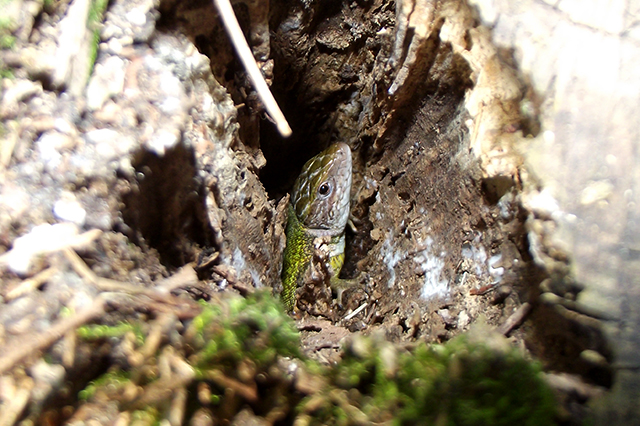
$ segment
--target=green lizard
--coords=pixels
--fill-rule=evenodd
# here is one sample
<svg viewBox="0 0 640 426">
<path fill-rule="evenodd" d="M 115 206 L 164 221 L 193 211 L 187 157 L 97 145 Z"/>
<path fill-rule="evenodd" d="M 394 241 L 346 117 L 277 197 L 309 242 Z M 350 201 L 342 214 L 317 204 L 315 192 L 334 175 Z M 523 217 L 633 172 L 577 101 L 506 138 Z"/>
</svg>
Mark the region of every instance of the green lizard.
<svg viewBox="0 0 640 426">
<path fill-rule="evenodd" d="M 328 269 L 331 277 L 331 287 L 341 295 L 342 285 L 338 276 L 344 262 L 345 237 L 344 232 L 349 216 L 350 193 L 352 177 L 352 164 L 350 148 L 345 143 L 336 143 L 308 161 L 294 184 L 288 209 L 288 221 L 286 231 L 286 247 L 284 253 L 282 276 L 283 287 L 282 298 L 287 310 L 293 311 L 296 303 L 295 294 L 297 287 L 301 285 L 306 271 L 310 267 L 314 252 L 314 239 L 325 238 L 329 240 L 327 247 L 329 255 Z"/>
</svg>

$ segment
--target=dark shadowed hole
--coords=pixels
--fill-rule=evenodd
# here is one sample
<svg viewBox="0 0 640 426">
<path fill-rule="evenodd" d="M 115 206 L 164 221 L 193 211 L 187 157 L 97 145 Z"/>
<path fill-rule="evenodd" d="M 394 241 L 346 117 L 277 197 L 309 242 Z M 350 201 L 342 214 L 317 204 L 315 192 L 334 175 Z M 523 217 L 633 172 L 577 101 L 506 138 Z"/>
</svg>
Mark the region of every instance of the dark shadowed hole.
<svg viewBox="0 0 640 426">
<path fill-rule="evenodd" d="M 200 186 L 196 178 L 195 159 L 192 151 L 179 143 L 175 148 L 169 150 L 161 157 L 149 151 L 139 152 L 133 165 L 136 171 L 136 181 L 132 183 L 130 192 L 123 196 L 124 207 L 122 214 L 125 224 L 130 227 L 129 238 L 140 246 L 155 248 L 159 253 L 163 264 L 175 267 L 181 266 L 193 260 L 194 254 L 193 247 L 194 243 L 202 246 L 211 245 L 210 231 L 204 220 L 205 214 L 205 204 Z"/>
</svg>

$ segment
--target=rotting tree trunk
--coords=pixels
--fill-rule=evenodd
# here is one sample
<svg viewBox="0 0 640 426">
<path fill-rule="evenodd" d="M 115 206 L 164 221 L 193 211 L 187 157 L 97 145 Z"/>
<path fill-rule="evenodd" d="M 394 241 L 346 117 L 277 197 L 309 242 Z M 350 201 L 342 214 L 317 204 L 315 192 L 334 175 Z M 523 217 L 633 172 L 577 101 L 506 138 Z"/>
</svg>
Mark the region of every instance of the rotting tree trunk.
<svg viewBox="0 0 640 426">
<path fill-rule="evenodd" d="M 541 98 L 541 134 L 527 150 L 528 168 L 540 181 L 543 188 L 555 198 L 557 205 L 551 212 L 559 228 L 555 234 L 556 242 L 571 258 L 576 281 L 585 287 L 576 300 L 602 314 L 605 333 L 614 356 L 615 376 L 611 394 L 600 410 L 599 424 L 635 424 L 640 417 L 640 309 L 640 264 L 638 258 L 640 238 L 638 207 L 640 200 L 640 159 L 638 155 L 640 100 L 640 36 L 637 25 L 640 10 L 637 2 L 611 1 L 556 2 L 528 1 L 475 1 L 482 22 L 492 28 L 492 38 L 498 47 L 511 50 L 521 72 Z"/>
<path fill-rule="evenodd" d="M 358 150 L 355 209 L 366 226 L 353 238 L 358 264 L 370 274 L 368 294 L 353 297 L 359 303 L 377 303 L 379 322 L 397 326 L 385 328 L 389 336 L 435 338 L 441 335 L 437 323 L 447 316 L 436 315 L 432 296 L 450 285 L 448 309 L 461 330 L 485 308 L 490 321 L 502 322 L 504 313 L 466 298 L 469 285 L 458 261 L 482 258 L 485 252 L 517 262 L 530 253 L 544 275 L 542 303 L 534 316 L 534 333 L 543 338 L 532 346 L 559 346 L 565 360 L 549 361 L 553 369 L 589 372 L 605 385 L 611 384 L 593 360 L 581 366 L 593 348 L 611 360 L 615 371 L 612 392 L 598 410 L 600 422 L 632 423 L 638 417 L 638 331 L 640 292 L 636 285 L 638 159 L 635 144 L 639 93 L 636 9 L 622 2 L 584 4 L 531 1 L 474 2 L 480 27 L 465 4 L 456 2 L 433 3 L 417 1 L 397 1 L 392 39 L 367 33 L 369 23 L 382 23 L 384 5 L 378 2 L 360 12 L 366 24 L 351 24 L 359 9 L 337 8 L 327 12 L 317 30 L 309 11 L 296 15 L 296 32 L 276 32 L 278 42 L 294 40 L 289 46 L 303 46 L 292 55 L 309 62 L 288 61 L 295 77 L 285 81 L 301 103 L 319 109 L 331 93 L 350 99 L 333 105 L 333 119 L 317 120 L 303 136 L 304 142 L 342 138 Z M 512 186 L 525 209 L 528 245 L 519 240 L 518 220 L 496 220 L 495 212 L 484 214 L 482 204 L 505 206 Z M 521 269 L 516 273 L 521 297 L 537 301 L 537 286 L 522 286 L 535 272 Z M 583 326 L 583 341 L 574 345 L 580 337 L 567 337 L 546 328 L 562 328 L 574 320 Z M 317 46 L 294 42 L 308 29 L 317 38 Z M 361 72 L 355 84 L 340 74 L 346 65 Z M 288 62 L 275 48 L 276 70 Z M 475 275 L 479 287 L 492 266 Z M 550 356 L 553 349 L 538 347 L 538 355 Z M 341 53 L 360 60 L 340 62 Z M 333 123 L 331 132 L 322 123 Z M 322 55 L 336 59 L 323 62 Z M 456 99 L 456 90 L 466 95 Z"/>
<path fill-rule="evenodd" d="M 612 351 L 616 371 L 609 403 L 598 411 L 602 423 L 631 423 L 637 416 L 637 294 L 634 282 L 638 247 L 636 225 L 638 162 L 634 144 L 638 90 L 634 11 L 620 5 L 585 16 L 565 5 L 558 7 L 542 2 L 476 2 L 478 14 L 463 1 L 271 2 L 273 87 L 295 129 L 292 140 L 275 139 L 269 122 L 260 123 L 253 98 L 210 3 L 111 1 L 95 70 L 85 97 L 70 102 L 54 89 L 30 80 L 51 71 L 36 57 L 53 58 L 52 42 L 34 46 L 24 32 L 25 57 L 7 55 L 22 66 L 3 100 L 16 98 L 1 109 L 8 140 L 13 140 L 3 191 L 2 244 L 5 249 L 35 224 L 68 220 L 53 209 L 70 198 L 86 212 L 78 226 L 105 230 L 98 244 L 83 255 L 105 276 L 149 285 L 184 263 L 200 261 L 203 294 L 233 285 L 241 291 L 263 285 L 277 286 L 283 221 L 269 196 L 282 195 L 304 161 L 334 139 L 346 142 L 353 148 L 356 174 L 352 201 L 357 230 L 349 232 L 346 273 L 359 278 L 363 286 L 347 293 L 345 307 L 338 307 L 327 293 L 301 292 L 301 306 L 325 333 L 305 348 L 332 347 L 349 331 L 382 329 L 392 341 L 446 341 L 483 317 L 491 326 L 501 326 L 533 303 L 533 319 L 511 335 L 544 361 L 549 369 L 581 374 L 599 384 L 610 384 L 609 365 L 593 373 L 581 354 Z M 73 271 L 64 270 L 22 300 L 8 298 L 2 312 L 9 343 L 21 341 L 22 331 L 56 316 L 70 294 L 95 296 L 95 288 L 79 282 Z M 245 26 L 258 26 L 264 36 L 266 12 L 239 4 L 235 8 Z M 36 23 L 36 33 L 47 40 L 65 12 L 65 3 Z M 588 325 L 584 336 L 560 335 L 559 331 L 574 317 Z M 538 301 L 539 283 L 543 278 L 544 303 L 557 295 L 578 298 L 550 304 L 554 311 Z M 8 275 L 6 288 L 18 287 L 19 277 Z M 30 170 L 40 170 L 42 183 L 31 178 Z M 334 319 L 337 325 L 315 319 L 316 314 Z M 603 322 L 608 348 L 597 329 Z M 55 115 L 58 121 L 32 120 Z M 196 49 L 210 56 L 211 67 Z"/>
</svg>

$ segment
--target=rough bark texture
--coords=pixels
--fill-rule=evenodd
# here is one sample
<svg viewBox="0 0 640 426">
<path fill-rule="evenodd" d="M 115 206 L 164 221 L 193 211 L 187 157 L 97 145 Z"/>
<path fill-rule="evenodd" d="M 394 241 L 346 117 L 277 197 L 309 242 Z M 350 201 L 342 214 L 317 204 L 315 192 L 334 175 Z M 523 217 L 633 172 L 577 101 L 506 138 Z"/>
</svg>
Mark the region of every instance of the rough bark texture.
<svg viewBox="0 0 640 426">
<path fill-rule="evenodd" d="M 638 116 L 640 81 L 637 72 L 640 62 L 637 3 L 620 1 L 602 2 L 546 1 L 474 1 L 484 24 L 492 28 L 492 39 L 499 47 L 511 50 L 522 74 L 529 81 L 540 100 L 540 122 L 543 131 L 526 150 L 527 166 L 541 187 L 541 192 L 553 196 L 541 208 L 555 221 L 552 246 L 568 255 L 575 280 L 583 288 L 577 300 L 605 318 L 603 325 L 616 367 L 613 389 L 607 403 L 602 403 L 599 423 L 634 424 L 640 416 L 639 400 L 640 332 L 640 297 L 638 251 L 638 203 L 639 199 Z M 548 265 L 548 252 L 537 257 L 540 262 Z"/>
<path fill-rule="evenodd" d="M 2 80 L 0 176 L 0 261 L 2 265 L 0 356 L 7 357 L 33 333 L 44 333 L 60 321 L 62 306 L 80 311 L 105 292 L 59 250 L 73 246 L 96 275 L 152 289 L 183 265 L 195 265 L 200 280 L 176 291 L 190 309 L 193 297 L 210 298 L 218 291 L 249 293 L 256 287 L 280 287 L 285 196 L 305 160 L 333 141 L 349 143 L 354 155 L 353 228 L 348 231 L 344 277 L 357 280 L 340 307 L 324 283 L 311 283 L 298 291 L 304 352 L 326 362 L 337 358 L 340 340 L 354 332 L 379 333 L 394 342 L 443 342 L 483 321 L 510 337 L 511 343 L 541 361 L 547 370 L 571 374 L 573 379 L 554 385 L 561 391 L 566 424 L 579 424 L 590 411 L 584 400 L 612 387 L 594 411 L 599 422 L 620 424 L 637 419 L 640 312 L 637 213 L 640 170 L 635 142 L 639 93 L 637 12 L 620 0 L 601 10 L 570 1 L 439 1 L 418 0 L 337 2 L 332 0 L 235 3 L 234 8 L 259 62 L 294 130 L 293 138 L 280 140 L 270 122 L 262 119 L 261 108 L 209 1 L 111 1 L 101 26 L 96 63 L 85 88 L 82 84 L 94 22 L 76 31 L 60 22 L 89 6 L 86 0 L 50 3 L 14 0 L 6 11 L 15 21 L 8 30 L 18 49 L 1 49 L 0 71 L 13 73 Z M 29 415 L 37 419 L 43 406 L 55 413 L 55 398 L 74 403 L 57 392 L 68 377 L 95 378 L 99 354 L 79 353 L 69 362 L 69 343 L 62 342 L 49 351 L 56 364 L 43 370 L 58 379 L 51 386 L 38 371 L 17 369 L 3 378 L 7 390 L 49 386 L 40 401 L 35 390 Z M 115 300 L 122 310 L 104 315 L 103 322 L 112 324 L 124 317 L 142 321 L 159 306 Z M 9 391 L 0 395 L 9 404 L 19 400 Z M 174 316 L 188 315 L 176 307 Z"/>
</svg>

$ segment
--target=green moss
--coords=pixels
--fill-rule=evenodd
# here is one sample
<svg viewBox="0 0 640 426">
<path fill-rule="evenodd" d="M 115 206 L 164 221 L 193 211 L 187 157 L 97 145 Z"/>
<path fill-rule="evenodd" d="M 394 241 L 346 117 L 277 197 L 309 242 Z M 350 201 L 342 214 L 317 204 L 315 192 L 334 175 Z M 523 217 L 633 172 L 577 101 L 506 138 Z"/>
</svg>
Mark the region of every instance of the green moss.
<svg viewBox="0 0 640 426">
<path fill-rule="evenodd" d="M 155 407 L 148 407 L 143 410 L 136 410 L 132 412 L 130 424 L 141 425 L 160 425 L 160 414 Z"/>
<path fill-rule="evenodd" d="M 4 32 L 9 33 L 14 29 L 14 23 L 8 16 L 0 15 L 0 31 Z M 6 6 L 9 2 L 5 1 L 6 2 L 0 2 L 0 8 L 2 8 Z"/>
<path fill-rule="evenodd" d="M 279 301 L 266 290 L 246 298 L 232 297 L 217 305 L 203 304 L 201 313 L 188 323 L 180 335 L 173 334 L 175 347 L 167 348 L 166 344 L 159 346 L 156 355 L 131 354 L 128 358 L 143 364 L 122 366 L 124 373 L 116 368 L 95 380 L 82 392 L 81 399 L 86 400 L 96 395 L 108 395 L 110 399 L 120 400 L 126 382 L 133 389 L 141 389 L 139 398 L 148 398 L 150 402 L 144 402 L 158 408 L 169 405 L 170 392 L 165 396 L 151 398 L 158 380 L 163 380 L 161 371 L 166 371 L 166 362 L 161 360 L 165 352 L 177 355 L 191 366 L 195 372 L 194 385 L 201 384 L 210 389 L 209 404 L 225 412 L 229 405 L 235 406 L 242 401 L 242 394 L 229 393 L 227 384 L 231 382 L 247 388 L 257 388 L 254 382 L 256 376 L 271 377 L 275 385 L 280 385 L 283 375 L 279 379 L 274 377 L 278 372 L 277 363 L 281 357 L 299 357 L 299 335 L 294 323 L 284 311 Z M 93 325 L 81 327 L 78 331 L 79 336 L 87 340 L 110 338 L 117 339 L 133 331 L 138 337 L 141 344 L 144 340 L 144 329 L 147 333 L 150 327 L 146 324 L 122 322 L 114 326 Z M 288 387 L 283 387 L 276 391 L 268 391 L 265 400 L 276 401 L 286 401 L 284 393 Z M 169 383 L 178 382 L 185 379 L 191 384 L 190 376 L 177 374 L 175 381 L 170 378 Z M 172 359 L 172 355 L 163 359 Z"/>
<path fill-rule="evenodd" d="M 4 78 L 13 79 L 15 78 L 15 75 L 14 75 L 12 70 L 11 69 L 3 68 L 1 64 L 0 65 L 0 79 Z"/>
<path fill-rule="evenodd" d="M 0 34 L 0 49 L 12 49 L 15 47 L 16 37 L 12 35 L 4 34 Z"/>
<path fill-rule="evenodd" d="M 8 49 L 6 50 L 14 49 L 16 44 L 16 37 L 12 34 L 15 29 L 15 23 L 7 16 L 0 14 L 0 49 Z M 14 79 L 13 69 L 6 68 L 4 63 L 0 60 L 0 78 L 5 78 Z M 2 9 L 13 0 L 0 0 L 0 10 L 4 10 Z"/>
<path fill-rule="evenodd" d="M 10 17 L 0 14 L 0 49 L 10 49 L 14 47 L 16 39 L 12 34 L 16 29 L 16 24 Z M 6 6 L 11 0 L 7 1 L 0 1 L 0 10 Z"/>
<path fill-rule="evenodd" d="M 92 0 L 90 7 L 87 22 L 87 26 L 90 31 L 92 31 L 92 40 L 90 48 L 90 60 L 89 64 L 90 67 L 88 75 L 91 76 L 97 57 L 98 49 L 100 41 L 100 23 L 102 22 L 104 13 L 108 5 L 109 1 L 107 0 Z"/>
<path fill-rule="evenodd" d="M 334 385 L 349 391 L 349 405 L 357 407 L 373 422 L 389 422 L 396 425 L 431 424 L 444 425 L 548 425 L 553 423 L 555 412 L 555 401 L 552 393 L 540 377 L 540 366 L 522 358 L 518 352 L 507 345 L 500 347 L 489 345 L 462 336 L 444 345 L 418 344 L 413 350 L 396 353 L 389 343 L 373 339 L 356 338 L 345 353 L 345 358 L 328 374 Z M 346 424 L 358 424 L 352 421 L 345 423 L 343 407 L 332 402 L 314 406 L 312 424 L 327 424 L 335 422 Z M 309 412 L 310 397 L 302 402 L 300 412 Z"/>
<path fill-rule="evenodd" d="M 55 0 L 44 0 L 43 4 L 43 8 L 47 11 L 51 11 L 54 7 L 55 3 Z"/>
<path fill-rule="evenodd" d="M 199 316 L 194 319 L 192 323 L 196 353 L 193 358 L 196 367 L 201 370 L 205 370 L 211 366 L 230 365 L 246 358 L 251 359 L 260 368 L 274 363 L 278 356 L 300 356 L 298 332 L 293 322 L 284 312 L 279 302 L 271 296 L 270 292 L 260 291 L 247 298 L 235 298 L 230 300 L 225 310 L 215 306 L 207 306 Z"/>
<path fill-rule="evenodd" d="M 113 326 L 105 325 L 88 325 L 77 328 L 77 333 L 80 338 L 87 340 L 96 340 L 108 338 L 115 338 L 124 336 L 127 332 L 133 332 L 136 337 L 136 343 L 140 346 L 144 343 L 145 337 L 140 325 L 133 323 L 125 322 L 121 322 Z"/>
<path fill-rule="evenodd" d="M 427 419 L 449 425 L 547 425 L 552 422 L 555 411 L 554 397 L 540 377 L 540 366 L 522 358 L 516 350 L 510 348 L 504 351 L 471 341 L 465 336 L 461 336 L 439 350 L 430 349 L 425 346 L 420 347 L 413 356 L 403 355 L 399 387 L 402 391 L 404 403 L 400 420 L 403 424 L 412 423 L 420 419 Z"/>
<path fill-rule="evenodd" d="M 85 401 L 93 397 L 99 389 L 110 388 L 112 392 L 114 392 L 124 387 L 130 381 L 129 376 L 127 373 L 119 369 L 115 369 L 102 375 L 95 380 L 90 382 L 85 389 L 81 390 L 78 395 L 80 400 Z"/>
<path fill-rule="evenodd" d="M 143 402 L 155 411 L 141 411 L 154 423 L 169 404 L 173 390 L 165 386 L 186 387 L 189 391 L 189 407 L 206 406 L 215 418 L 231 423 L 236 413 L 248 406 L 256 416 L 280 415 L 281 424 L 336 425 L 353 425 L 377 423 L 392 425 L 519 425 L 532 426 L 553 424 L 555 412 L 554 397 L 540 377 L 540 366 L 525 359 L 502 337 L 488 330 L 473 331 L 442 345 L 417 344 L 408 350 L 376 337 L 353 336 L 346 345 L 343 360 L 331 368 L 303 358 L 300 352 L 298 331 L 278 300 L 265 290 L 247 297 L 226 297 L 215 304 L 203 304 L 199 315 L 183 324 L 177 324 L 168 341 L 159 346 L 156 356 L 131 357 L 143 364 L 122 366 L 126 371 L 113 370 L 89 384 L 81 395 L 83 401 L 101 394 L 117 400 L 128 389 L 137 389 Z M 147 324 L 134 325 L 122 323 L 111 327 L 84 327 L 80 335 L 87 339 L 110 337 L 115 339 L 131 331 L 142 336 L 149 328 Z M 175 381 L 162 376 L 176 355 L 188 364 L 196 374 L 177 374 Z M 283 357 L 300 359 L 294 364 L 282 363 Z M 166 393 L 158 393 L 158 382 L 164 380 L 161 387 Z M 139 409 L 140 405 L 131 406 L 124 404 L 122 408 Z M 298 370 L 293 379 L 289 370 L 293 367 Z"/>
</svg>

